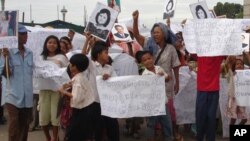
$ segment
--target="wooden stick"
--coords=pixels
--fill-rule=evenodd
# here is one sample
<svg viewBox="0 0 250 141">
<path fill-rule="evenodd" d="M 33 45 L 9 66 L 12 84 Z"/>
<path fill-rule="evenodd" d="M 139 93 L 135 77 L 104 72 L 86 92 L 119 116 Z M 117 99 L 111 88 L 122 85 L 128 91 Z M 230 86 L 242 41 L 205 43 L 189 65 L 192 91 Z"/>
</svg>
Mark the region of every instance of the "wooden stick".
<svg viewBox="0 0 250 141">
<path fill-rule="evenodd" d="M 7 85 L 6 86 L 6 90 L 7 94 L 10 94 L 10 85 L 9 72 L 8 58 L 8 55 L 5 56 L 5 60 L 6 66 L 5 64 L 6 69 L 5 67 L 6 71 L 6 81 Z"/>
</svg>

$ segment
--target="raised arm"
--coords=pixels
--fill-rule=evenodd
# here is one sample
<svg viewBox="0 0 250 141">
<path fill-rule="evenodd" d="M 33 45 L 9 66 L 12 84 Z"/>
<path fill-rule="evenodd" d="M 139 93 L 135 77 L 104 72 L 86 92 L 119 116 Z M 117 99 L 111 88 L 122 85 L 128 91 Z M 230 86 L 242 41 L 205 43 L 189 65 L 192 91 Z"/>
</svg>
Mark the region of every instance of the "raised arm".
<svg viewBox="0 0 250 141">
<path fill-rule="evenodd" d="M 88 55 L 89 49 L 89 42 L 91 37 L 90 33 L 86 33 L 82 34 L 86 37 L 86 40 L 82 49 L 82 54 L 86 55 L 87 53 Z"/>
<path fill-rule="evenodd" d="M 139 44 L 143 47 L 144 47 L 144 45 L 145 37 L 141 35 L 140 36 L 138 24 L 139 12 L 137 9 L 136 11 L 134 11 L 132 15 L 133 17 L 133 32 L 134 36 Z"/>
</svg>

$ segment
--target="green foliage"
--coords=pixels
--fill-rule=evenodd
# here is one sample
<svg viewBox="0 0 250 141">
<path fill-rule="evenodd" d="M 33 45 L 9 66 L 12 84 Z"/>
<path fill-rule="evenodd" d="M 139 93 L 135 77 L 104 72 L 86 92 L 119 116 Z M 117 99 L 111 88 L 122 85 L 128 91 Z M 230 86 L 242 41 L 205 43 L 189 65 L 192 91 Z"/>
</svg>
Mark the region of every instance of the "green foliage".
<svg viewBox="0 0 250 141">
<path fill-rule="evenodd" d="M 224 3 L 218 2 L 216 6 L 215 5 L 214 10 L 217 16 L 224 15 L 228 16 L 226 17 L 229 18 L 243 18 L 243 5 L 240 4 L 230 3 L 227 2 L 223 4 Z"/>
</svg>

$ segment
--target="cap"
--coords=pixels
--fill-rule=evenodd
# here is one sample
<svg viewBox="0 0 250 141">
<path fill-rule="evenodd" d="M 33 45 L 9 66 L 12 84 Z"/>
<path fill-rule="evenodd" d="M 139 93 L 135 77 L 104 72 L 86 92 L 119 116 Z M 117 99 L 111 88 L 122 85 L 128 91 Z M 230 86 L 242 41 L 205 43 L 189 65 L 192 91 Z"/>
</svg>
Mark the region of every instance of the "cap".
<svg viewBox="0 0 250 141">
<path fill-rule="evenodd" d="M 28 29 L 27 31 L 27 29 L 24 25 L 20 24 L 18 24 L 18 33 L 25 33 L 29 31 Z"/>
</svg>

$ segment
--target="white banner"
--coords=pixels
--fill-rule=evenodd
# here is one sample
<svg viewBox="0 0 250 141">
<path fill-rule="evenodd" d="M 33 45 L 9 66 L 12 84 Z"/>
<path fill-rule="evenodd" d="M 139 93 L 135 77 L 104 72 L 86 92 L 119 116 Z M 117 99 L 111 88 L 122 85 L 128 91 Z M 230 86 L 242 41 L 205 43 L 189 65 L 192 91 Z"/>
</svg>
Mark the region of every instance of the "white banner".
<svg viewBox="0 0 250 141">
<path fill-rule="evenodd" d="M 185 46 L 190 53 L 197 53 L 198 56 L 212 56 L 233 55 L 238 55 L 242 54 L 242 52 L 241 31 L 243 24 L 242 25 L 242 20 L 224 19 L 202 19 L 198 20 L 188 20 L 185 26 L 183 31 L 183 35 L 185 43 Z"/>
<path fill-rule="evenodd" d="M 165 91 L 165 82 L 164 77 L 149 75 L 147 76 L 130 76 L 114 77 L 109 79 L 105 81 L 101 77 L 97 77 L 97 84 L 101 105 L 102 115 L 103 115 L 115 118 L 145 117 L 150 116 L 162 115 L 166 114 L 165 109 L 166 96 Z"/>
<path fill-rule="evenodd" d="M 26 44 L 28 49 L 29 47 L 32 51 L 35 64 L 41 55 L 43 48 L 45 40 L 48 36 L 53 35 L 57 36 L 59 39 L 64 36 L 67 36 L 68 30 L 69 29 L 54 29 L 38 28 L 26 27 L 32 32 L 28 32 L 28 39 Z"/>
<path fill-rule="evenodd" d="M 237 70 L 236 73 L 235 82 L 234 80 L 235 86 L 235 96 L 237 105 L 242 106 L 250 106 L 250 70 Z"/>
<path fill-rule="evenodd" d="M 66 71 L 66 68 L 60 68 L 55 64 L 49 61 L 42 61 L 35 65 L 33 72 L 33 77 L 36 84 L 34 89 L 37 90 L 42 90 L 47 89 L 56 90 L 63 84 L 70 81 L 70 79 Z"/>
<path fill-rule="evenodd" d="M 188 66 L 183 66 L 185 67 L 181 67 L 179 71 L 179 75 L 180 87 L 179 92 L 174 98 L 174 105 L 176 113 L 176 121 L 178 125 L 181 124 L 186 124 L 195 123 L 195 108 L 197 92 L 196 85 L 196 73 L 192 71 L 190 71 Z"/>
</svg>

